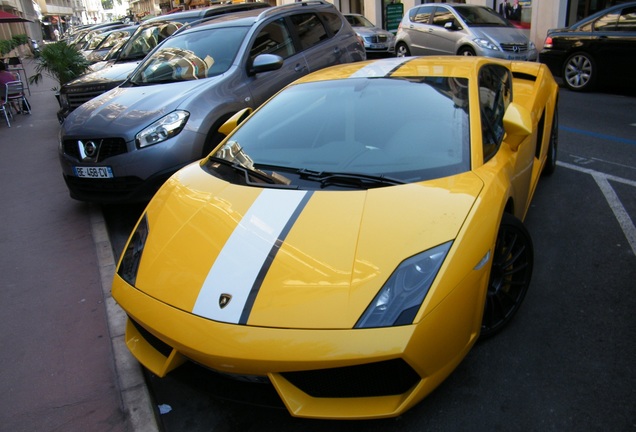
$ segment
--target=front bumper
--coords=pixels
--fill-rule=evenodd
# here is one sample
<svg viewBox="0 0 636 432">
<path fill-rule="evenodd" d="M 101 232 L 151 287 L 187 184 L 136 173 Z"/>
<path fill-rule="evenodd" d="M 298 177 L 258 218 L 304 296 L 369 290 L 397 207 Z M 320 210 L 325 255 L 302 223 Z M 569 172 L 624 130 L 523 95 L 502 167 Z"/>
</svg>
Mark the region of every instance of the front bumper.
<svg viewBox="0 0 636 432">
<path fill-rule="evenodd" d="M 315 418 L 348 419 L 380 418 L 397 416 L 412 407 L 439 385 L 456 367 L 477 339 L 478 332 L 470 331 L 481 318 L 474 306 L 483 304 L 474 280 L 470 290 L 457 289 L 417 325 L 361 330 L 310 330 L 265 328 L 221 323 L 202 318 L 160 302 L 131 286 L 115 274 L 112 295 L 129 316 L 126 331 L 126 343 L 133 355 L 147 368 L 161 378 L 188 359 L 223 374 L 239 377 L 260 377 L 270 381 L 293 416 Z"/>
<path fill-rule="evenodd" d="M 204 135 L 185 129 L 177 136 L 169 140 L 141 150 L 137 149 L 134 143 L 126 143 L 123 139 L 111 138 L 92 139 L 85 137 L 63 137 L 60 149 L 59 156 L 64 178 L 71 197 L 81 201 L 108 203 L 141 202 L 149 200 L 163 183 L 173 174 L 182 167 L 201 158 L 205 139 Z M 91 167 L 110 168 L 113 174 L 113 178 L 83 178 L 76 175 L 74 167 Z M 85 142 L 92 141 L 99 143 L 99 158 L 94 161 L 81 161 L 78 140 Z"/>
</svg>

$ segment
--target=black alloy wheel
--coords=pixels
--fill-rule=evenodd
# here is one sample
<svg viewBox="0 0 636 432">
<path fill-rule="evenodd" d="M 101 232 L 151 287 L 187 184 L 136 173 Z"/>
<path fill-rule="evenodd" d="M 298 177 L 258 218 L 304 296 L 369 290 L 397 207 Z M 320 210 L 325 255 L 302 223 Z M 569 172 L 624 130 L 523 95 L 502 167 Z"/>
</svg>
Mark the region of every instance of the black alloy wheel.
<svg viewBox="0 0 636 432">
<path fill-rule="evenodd" d="M 510 321 L 518 310 L 525 296 L 530 284 L 533 266 L 533 246 L 531 238 L 523 223 L 513 216 L 507 213 L 503 215 L 496 242 L 485 305 L 480 337 L 484 339 L 494 335 L 504 328 Z"/>
<path fill-rule="evenodd" d="M 564 64 L 562 76 L 566 87 L 574 91 L 588 91 L 592 89 L 596 80 L 597 71 L 595 62 L 589 54 L 582 52 L 571 54 Z"/>
</svg>

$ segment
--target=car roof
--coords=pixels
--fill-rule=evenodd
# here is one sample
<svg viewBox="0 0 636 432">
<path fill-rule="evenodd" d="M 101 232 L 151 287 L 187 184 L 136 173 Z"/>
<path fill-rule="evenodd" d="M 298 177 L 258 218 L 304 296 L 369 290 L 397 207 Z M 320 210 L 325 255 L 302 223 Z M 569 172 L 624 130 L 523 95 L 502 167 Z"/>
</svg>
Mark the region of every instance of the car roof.
<svg viewBox="0 0 636 432">
<path fill-rule="evenodd" d="M 575 29 L 597 19 L 599 17 L 609 12 L 619 9 L 623 9 L 623 8 L 636 6 L 636 2 L 630 2 L 628 3 L 621 3 L 604 9 L 596 12 L 593 14 L 578 21 L 570 26 L 570 28 Z"/>
<path fill-rule="evenodd" d="M 163 15 L 143 21 L 145 23 L 155 23 L 162 21 L 175 21 L 184 23 L 199 20 L 206 17 L 216 15 L 217 13 L 221 14 L 230 13 L 235 10 L 244 10 L 245 7 L 252 7 L 255 9 L 268 8 L 270 5 L 264 2 L 252 2 L 250 3 L 243 3 L 221 4 L 214 5 L 206 8 L 197 9 Z"/>
<path fill-rule="evenodd" d="M 309 0 L 260 9 L 256 9 L 226 14 L 192 23 L 187 27 L 179 30 L 179 34 L 187 33 L 206 28 L 233 26 L 252 26 L 254 23 L 259 22 L 271 16 L 287 13 L 290 11 L 300 11 L 311 6 L 326 10 L 336 10 L 333 4 L 320 0 Z"/>
</svg>

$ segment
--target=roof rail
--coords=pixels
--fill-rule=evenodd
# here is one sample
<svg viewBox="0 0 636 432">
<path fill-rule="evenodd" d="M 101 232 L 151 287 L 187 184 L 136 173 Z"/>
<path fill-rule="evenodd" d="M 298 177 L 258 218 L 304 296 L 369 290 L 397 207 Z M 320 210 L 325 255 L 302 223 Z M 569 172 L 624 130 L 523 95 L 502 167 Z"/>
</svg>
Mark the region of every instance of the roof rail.
<svg viewBox="0 0 636 432">
<path fill-rule="evenodd" d="M 287 10 L 291 9 L 300 8 L 312 5 L 326 5 L 334 7 L 333 4 L 323 0 L 307 0 L 303 1 L 291 3 L 264 9 L 262 13 L 257 16 L 257 22 L 267 17 L 275 14 L 282 10 Z"/>
</svg>

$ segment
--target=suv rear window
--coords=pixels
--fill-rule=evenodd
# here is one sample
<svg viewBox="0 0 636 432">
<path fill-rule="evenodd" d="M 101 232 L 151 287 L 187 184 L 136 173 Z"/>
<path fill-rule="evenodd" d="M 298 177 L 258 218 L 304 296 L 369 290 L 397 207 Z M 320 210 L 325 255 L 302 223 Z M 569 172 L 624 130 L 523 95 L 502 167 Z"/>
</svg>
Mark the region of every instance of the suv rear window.
<svg viewBox="0 0 636 432">
<path fill-rule="evenodd" d="M 321 13 L 320 15 L 323 19 L 327 27 L 333 35 L 337 34 L 342 28 L 342 22 L 341 18 L 337 14 L 331 13 Z"/>
<path fill-rule="evenodd" d="M 293 15 L 290 17 L 300 39 L 302 49 L 305 50 L 315 45 L 328 38 L 328 35 L 325 28 L 316 14 L 305 14 Z"/>
</svg>

